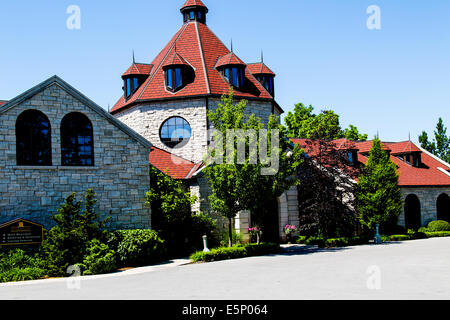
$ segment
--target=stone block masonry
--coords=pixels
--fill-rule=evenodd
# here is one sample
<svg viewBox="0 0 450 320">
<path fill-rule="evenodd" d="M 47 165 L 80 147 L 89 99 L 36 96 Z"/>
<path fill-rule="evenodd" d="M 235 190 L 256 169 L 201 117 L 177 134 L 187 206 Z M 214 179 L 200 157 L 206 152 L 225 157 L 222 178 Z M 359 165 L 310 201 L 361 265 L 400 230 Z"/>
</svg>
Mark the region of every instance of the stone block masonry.
<svg viewBox="0 0 450 320">
<path fill-rule="evenodd" d="M 201 162 L 207 151 L 208 143 L 208 133 L 209 123 L 207 117 L 208 110 L 215 111 L 221 100 L 216 98 L 202 99 L 189 99 L 183 100 L 161 101 L 139 105 L 114 115 L 118 119 L 151 142 L 154 146 L 196 163 Z M 161 142 L 160 135 L 160 128 L 166 120 L 175 116 L 182 117 L 188 122 L 191 127 L 191 137 L 188 143 L 184 146 L 180 148 L 169 148 Z M 247 105 L 246 114 L 249 115 L 254 114 L 261 119 L 266 124 L 272 112 L 272 104 L 269 102 L 257 101 L 249 101 Z"/>
<path fill-rule="evenodd" d="M 417 196 L 420 202 L 421 222 L 421 226 L 426 227 L 430 221 L 437 220 L 437 200 L 440 195 L 446 193 L 444 194 L 450 195 L 450 187 L 401 187 L 402 196 L 402 200 L 405 201 L 406 197 L 411 194 Z M 405 208 L 404 205 L 399 218 L 399 225 L 405 226 Z"/>
<path fill-rule="evenodd" d="M 111 214 L 110 229 L 151 228 L 150 209 L 145 206 L 145 193 L 149 190 L 150 181 L 148 157 L 151 145 L 143 145 L 130 134 L 131 130 L 105 113 L 100 112 L 57 81 L 49 83 L 34 95 L 21 101 L 16 106 L 0 110 L 0 136 L 2 140 L 0 147 L 0 224 L 18 218 L 28 219 L 43 224 L 47 229 L 54 225 L 51 217 L 70 193 L 77 192 L 80 200 L 88 188 L 92 188 L 96 194 L 97 202 L 97 210 L 102 220 Z M 18 166 L 16 160 L 16 145 L 15 122 L 18 116 L 27 109 L 35 109 L 44 113 L 51 123 L 52 166 L 38 167 Z M 71 112 L 80 112 L 89 118 L 93 125 L 94 139 L 95 167 L 61 167 L 60 125 L 64 116 Z"/>
</svg>

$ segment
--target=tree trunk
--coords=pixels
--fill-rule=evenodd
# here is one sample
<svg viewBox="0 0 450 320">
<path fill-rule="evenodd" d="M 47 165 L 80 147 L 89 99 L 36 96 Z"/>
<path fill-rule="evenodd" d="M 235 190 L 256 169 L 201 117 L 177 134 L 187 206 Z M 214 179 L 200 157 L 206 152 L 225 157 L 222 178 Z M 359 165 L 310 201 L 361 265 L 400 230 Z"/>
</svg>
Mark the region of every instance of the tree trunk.
<svg viewBox="0 0 450 320">
<path fill-rule="evenodd" d="M 229 218 L 229 247 L 232 247 L 232 218 Z"/>
</svg>

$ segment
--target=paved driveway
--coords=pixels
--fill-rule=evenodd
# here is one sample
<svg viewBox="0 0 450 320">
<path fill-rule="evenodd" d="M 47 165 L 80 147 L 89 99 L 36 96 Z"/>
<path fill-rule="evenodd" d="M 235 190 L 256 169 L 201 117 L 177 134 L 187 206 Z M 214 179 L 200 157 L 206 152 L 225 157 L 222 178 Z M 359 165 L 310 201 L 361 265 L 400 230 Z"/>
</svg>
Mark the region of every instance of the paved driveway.
<svg viewBox="0 0 450 320">
<path fill-rule="evenodd" d="M 192 300 L 201 299 L 236 300 L 273 299 L 278 300 L 301 299 L 450 299 L 450 238 L 429 239 L 379 245 L 370 245 L 337 249 L 326 249 L 322 250 L 312 247 L 296 247 L 283 254 L 201 264 L 180 265 L 180 260 L 173 264 L 137 269 L 123 273 L 74 279 L 56 279 L 35 281 L 28 283 L 0 285 L 0 300 L 5 299 L 150 299 L 161 300 L 182 299 Z"/>
</svg>

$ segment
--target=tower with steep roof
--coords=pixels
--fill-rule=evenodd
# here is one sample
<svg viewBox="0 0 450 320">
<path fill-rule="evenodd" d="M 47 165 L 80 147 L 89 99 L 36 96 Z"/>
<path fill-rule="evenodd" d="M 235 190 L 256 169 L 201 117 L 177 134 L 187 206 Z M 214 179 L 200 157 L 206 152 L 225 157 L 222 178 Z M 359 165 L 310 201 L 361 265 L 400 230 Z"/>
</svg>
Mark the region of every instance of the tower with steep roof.
<svg viewBox="0 0 450 320">
<path fill-rule="evenodd" d="M 248 100 L 247 112 L 252 113 L 266 121 L 271 114 L 281 115 L 283 111 L 274 99 L 273 80 L 275 75 L 264 63 L 246 64 L 235 53 L 230 51 L 206 24 L 209 10 L 201 0 L 187 0 L 180 10 L 183 20 L 183 24 L 170 41 L 149 65 L 134 62 L 122 76 L 124 83 L 122 96 L 110 111 L 114 116 L 148 139 L 154 146 L 193 162 L 201 162 L 209 144 L 207 132 L 210 127 L 207 117 L 208 110 L 214 110 L 220 102 L 221 96 L 233 88 L 236 100 L 244 99 Z"/>
</svg>

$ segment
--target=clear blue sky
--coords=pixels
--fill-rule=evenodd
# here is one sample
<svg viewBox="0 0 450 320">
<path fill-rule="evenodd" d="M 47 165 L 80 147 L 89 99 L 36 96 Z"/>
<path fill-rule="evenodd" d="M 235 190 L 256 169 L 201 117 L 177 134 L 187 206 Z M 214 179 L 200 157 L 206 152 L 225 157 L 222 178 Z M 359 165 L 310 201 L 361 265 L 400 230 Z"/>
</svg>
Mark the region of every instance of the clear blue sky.
<svg viewBox="0 0 450 320">
<path fill-rule="evenodd" d="M 204 0 L 209 9 L 208 26 L 227 44 L 233 39 L 235 53 L 246 62 L 257 62 L 263 49 L 266 63 L 276 72 L 276 99 L 286 112 L 293 109 L 295 103 L 313 104 L 317 111 L 333 108 L 340 116 L 343 127 L 353 124 L 372 137 L 379 131 L 381 139 L 388 141 L 407 140 L 409 131 L 414 142 L 422 130 L 432 133 L 439 117 L 443 117 L 446 127 L 450 126 L 450 2 L 446 0 L 370 0 Z M 185 0 L 167 1 L 143 0 L 109 1 L 103 0 L 48 0 L 32 1 L 16 0 L 0 2 L 0 99 L 8 100 L 55 74 L 61 77 L 104 108 L 115 103 L 121 94 L 122 81 L 120 76 L 130 65 L 133 48 L 138 62 L 150 63 L 183 23 L 179 9 Z M 74 4 L 81 8 L 81 30 L 70 30 L 66 28 L 67 7 Z M 381 8 L 381 30 L 368 30 L 366 8 L 373 3 Z"/>
</svg>

